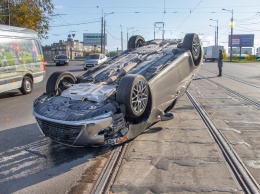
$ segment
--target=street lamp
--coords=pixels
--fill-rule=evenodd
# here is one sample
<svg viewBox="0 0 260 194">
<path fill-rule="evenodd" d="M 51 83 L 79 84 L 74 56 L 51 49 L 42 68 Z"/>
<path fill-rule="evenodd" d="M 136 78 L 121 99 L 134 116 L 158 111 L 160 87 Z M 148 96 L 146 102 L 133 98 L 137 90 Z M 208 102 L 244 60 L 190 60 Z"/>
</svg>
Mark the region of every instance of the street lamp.
<svg viewBox="0 0 260 194">
<path fill-rule="evenodd" d="M 99 9 L 101 9 L 102 13 L 101 22 L 101 43 L 100 41 L 101 47 L 101 53 L 103 53 L 103 8 L 101 8 L 98 6 L 96 7 Z"/>
<path fill-rule="evenodd" d="M 228 11 L 232 14 L 231 21 L 231 31 L 230 46 L 230 61 L 232 61 L 232 46 L 233 32 L 233 24 L 234 26 L 233 21 L 233 9 L 231 10 L 223 9 L 222 7 L 222 10 Z"/>
<path fill-rule="evenodd" d="M 209 25 L 209 26 L 214 27 L 215 31 L 215 46 L 217 46 L 216 31 L 216 26 Z"/>
<path fill-rule="evenodd" d="M 133 27 L 129 28 L 127 28 L 127 43 L 128 41 L 128 30 L 133 29 L 135 28 Z"/>
<path fill-rule="evenodd" d="M 114 14 L 114 12 L 110 12 L 112 13 L 108 13 L 106 14 L 105 12 L 104 17 L 104 29 L 103 36 L 104 34 L 104 38 L 103 42 L 104 40 L 103 46 L 104 44 L 104 53 L 106 54 L 105 46 L 106 44 L 106 39 L 107 41 L 106 36 L 106 29 L 105 31 L 106 26 L 106 22 L 105 17 L 110 14 Z"/>
<path fill-rule="evenodd" d="M 211 20 L 217 22 L 217 30 L 214 32 L 216 33 L 215 36 L 215 45 L 218 46 L 218 20 L 210 19 Z"/>
<path fill-rule="evenodd" d="M 121 50 L 123 53 L 123 38 L 122 25 L 120 25 L 121 29 Z"/>
</svg>

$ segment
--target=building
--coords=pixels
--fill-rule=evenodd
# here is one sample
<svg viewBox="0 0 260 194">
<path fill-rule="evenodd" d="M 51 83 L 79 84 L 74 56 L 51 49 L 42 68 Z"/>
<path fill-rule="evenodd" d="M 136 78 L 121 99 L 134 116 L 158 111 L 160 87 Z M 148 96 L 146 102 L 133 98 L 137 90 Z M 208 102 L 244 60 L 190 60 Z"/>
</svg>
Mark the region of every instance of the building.
<svg viewBox="0 0 260 194">
<path fill-rule="evenodd" d="M 69 35 L 67 41 L 61 40 L 57 43 L 54 43 L 51 45 L 42 46 L 42 48 L 44 56 L 45 61 L 53 61 L 53 60 L 56 54 L 57 55 L 63 54 L 69 56 L 70 59 L 74 59 L 77 56 L 83 56 L 83 53 L 84 51 L 89 52 L 94 48 L 91 47 L 83 46 L 83 42 L 77 41 L 79 40 L 73 40 Z"/>
</svg>

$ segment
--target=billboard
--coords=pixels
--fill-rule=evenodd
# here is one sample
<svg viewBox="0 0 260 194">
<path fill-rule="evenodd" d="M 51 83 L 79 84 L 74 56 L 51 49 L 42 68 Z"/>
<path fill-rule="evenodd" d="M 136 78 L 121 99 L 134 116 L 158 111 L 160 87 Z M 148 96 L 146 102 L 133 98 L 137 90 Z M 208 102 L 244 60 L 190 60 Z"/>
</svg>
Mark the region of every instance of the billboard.
<svg viewBox="0 0 260 194">
<path fill-rule="evenodd" d="M 254 47 L 254 34 L 233 34 L 232 39 L 232 47 Z M 228 46 L 231 47 L 231 40 L 230 42 L 231 35 L 229 35 L 228 44 L 229 42 Z"/>
<path fill-rule="evenodd" d="M 101 46 L 101 33 L 83 33 L 83 45 L 86 46 L 92 46 L 96 45 L 97 46 Z M 103 44 L 104 43 L 104 41 L 106 46 L 106 41 L 103 40 Z"/>
</svg>

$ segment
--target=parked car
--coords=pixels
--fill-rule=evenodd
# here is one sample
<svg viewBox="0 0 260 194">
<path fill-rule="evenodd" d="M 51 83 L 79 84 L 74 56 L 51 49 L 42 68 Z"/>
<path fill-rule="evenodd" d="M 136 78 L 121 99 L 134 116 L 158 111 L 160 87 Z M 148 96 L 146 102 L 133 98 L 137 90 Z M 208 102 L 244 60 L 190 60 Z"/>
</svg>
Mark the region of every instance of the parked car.
<svg viewBox="0 0 260 194">
<path fill-rule="evenodd" d="M 107 61 L 107 57 L 103 54 L 95 53 L 96 54 L 91 54 L 87 56 L 83 66 L 84 70 L 91 69 L 92 69 L 92 70 L 97 68 L 101 65 Z"/>
<path fill-rule="evenodd" d="M 134 138 L 143 132 L 143 131 L 156 122 L 168 120 L 173 118 L 173 113 L 168 112 L 173 108 L 180 97 L 184 94 L 196 73 L 199 70 L 203 60 L 203 52 L 200 40 L 197 34 L 192 33 L 186 35 L 182 43 L 179 43 L 174 40 L 157 40 L 145 41 L 143 37 L 139 36 L 133 36 L 129 39 L 128 46 L 128 50 L 112 59 L 105 65 L 94 71 L 88 71 L 77 77 L 68 72 L 54 72 L 48 79 L 45 92 L 34 101 L 33 106 L 33 113 L 40 129 L 44 135 L 50 138 L 54 141 L 71 146 L 108 145 L 120 144 Z"/>
<path fill-rule="evenodd" d="M 56 65 L 56 66 L 61 65 L 67 65 L 68 67 L 69 63 L 69 57 L 66 55 L 57 55 L 55 59 Z"/>
</svg>

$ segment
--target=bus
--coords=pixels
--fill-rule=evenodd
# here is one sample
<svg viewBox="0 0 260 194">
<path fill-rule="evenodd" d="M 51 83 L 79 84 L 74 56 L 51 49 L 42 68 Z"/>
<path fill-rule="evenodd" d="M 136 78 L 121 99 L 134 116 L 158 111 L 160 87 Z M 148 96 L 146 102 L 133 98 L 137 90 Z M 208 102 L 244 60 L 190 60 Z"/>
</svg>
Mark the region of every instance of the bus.
<svg viewBox="0 0 260 194">
<path fill-rule="evenodd" d="M 43 54 L 41 45 L 39 41 L 38 34 L 33 30 L 11 26 L 4 25 L 0 25 L 0 93 L 15 89 L 19 89 L 22 94 L 28 94 L 32 92 L 33 88 L 33 84 L 40 82 L 44 79 L 45 75 L 46 68 L 44 62 Z"/>
</svg>

